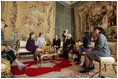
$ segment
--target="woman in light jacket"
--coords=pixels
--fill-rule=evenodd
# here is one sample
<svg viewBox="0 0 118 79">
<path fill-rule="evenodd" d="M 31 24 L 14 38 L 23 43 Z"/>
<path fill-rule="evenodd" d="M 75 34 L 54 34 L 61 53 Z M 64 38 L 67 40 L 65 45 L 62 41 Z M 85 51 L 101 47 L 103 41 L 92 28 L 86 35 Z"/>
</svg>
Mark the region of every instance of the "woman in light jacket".
<svg viewBox="0 0 118 79">
<path fill-rule="evenodd" d="M 46 45 L 46 42 L 44 37 L 42 33 L 39 33 L 39 38 L 37 40 L 37 44 L 40 48 Z"/>
</svg>

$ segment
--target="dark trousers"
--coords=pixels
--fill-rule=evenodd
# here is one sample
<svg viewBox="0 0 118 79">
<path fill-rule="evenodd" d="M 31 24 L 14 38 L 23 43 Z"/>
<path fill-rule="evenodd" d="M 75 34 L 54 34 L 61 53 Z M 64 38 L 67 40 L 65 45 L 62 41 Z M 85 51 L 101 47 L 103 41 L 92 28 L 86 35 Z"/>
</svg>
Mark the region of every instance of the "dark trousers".
<svg viewBox="0 0 118 79">
<path fill-rule="evenodd" d="M 78 63 L 82 61 L 80 61 L 81 59 L 82 53 L 78 51 L 77 54 L 78 58 L 77 61 Z"/>
<path fill-rule="evenodd" d="M 71 49 L 72 51 L 73 47 L 64 47 L 63 51 L 63 55 L 64 59 L 68 59 L 69 58 L 69 54 L 68 54 Z"/>
<path fill-rule="evenodd" d="M 10 61 L 10 63 L 11 65 L 16 58 L 15 53 L 14 55 L 14 51 L 10 50 L 11 51 L 6 51 L 8 52 L 4 51 L 2 53 L 7 55 L 5 56 L 7 57 L 3 56 L 2 57 Z M 1 54 L 1 55 L 2 55 L 3 54 Z"/>
</svg>

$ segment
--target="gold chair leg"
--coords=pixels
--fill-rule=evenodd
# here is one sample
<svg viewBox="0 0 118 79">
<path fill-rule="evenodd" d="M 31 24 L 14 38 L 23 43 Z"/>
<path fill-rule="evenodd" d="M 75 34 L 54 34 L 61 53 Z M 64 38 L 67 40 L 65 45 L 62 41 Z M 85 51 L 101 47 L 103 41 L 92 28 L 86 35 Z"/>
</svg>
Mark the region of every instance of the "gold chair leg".
<svg viewBox="0 0 118 79">
<path fill-rule="evenodd" d="M 117 75 L 117 72 L 115 68 L 115 64 L 112 64 L 113 69 L 116 75 Z"/>
<path fill-rule="evenodd" d="M 72 54 L 72 59 L 73 57 L 73 52 Z"/>
<path fill-rule="evenodd" d="M 71 56 L 73 59 L 73 53 L 74 52 L 70 51 Z"/>
<path fill-rule="evenodd" d="M 11 74 L 10 75 L 10 71 L 6 71 L 8 72 L 5 72 L 5 78 L 9 78 Z"/>
<path fill-rule="evenodd" d="M 19 60 L 20 56 L 19 58 L 19 52 L 17 56 Z"/>
<path fill-rule="evenodd" d="M 99 67 L 99 76 L 101 79 L 102 69 L 102 65 L 100 60 Z"/>
<path fill-rule="evenodd" d="M 104 64 L 105 70 L 106 71 L 107 71 L 106 64 Z"/>
<path fill-rule="evenodd" d="M 58 53 L 56 56 L 56 60 L 58 57 Z"/>
<path fill-rule="evenodd" d="M 43 57 L 41 55 L 41 66 L 43 62 Z"/>
<path fill-rule="evenodd" d="M 37 57 L 37 63 L 39 63 L 39 57 L 37 55 L 36 59 Z"/>
</svg>

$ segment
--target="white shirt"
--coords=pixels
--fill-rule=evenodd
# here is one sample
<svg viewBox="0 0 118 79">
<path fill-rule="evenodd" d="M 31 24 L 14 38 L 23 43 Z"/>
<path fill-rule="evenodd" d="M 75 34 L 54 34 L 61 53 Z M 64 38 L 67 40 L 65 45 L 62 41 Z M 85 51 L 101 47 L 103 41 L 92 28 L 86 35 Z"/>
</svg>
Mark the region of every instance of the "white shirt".
<svg viewBox="0 0 118 79">
<path fill-rule="evenodd" d="M 46 44 L 45 38 L 43 37 L 39 37 L 37 40 L 37 45 L 40 47 L 47 45 Z"/>
</svg>

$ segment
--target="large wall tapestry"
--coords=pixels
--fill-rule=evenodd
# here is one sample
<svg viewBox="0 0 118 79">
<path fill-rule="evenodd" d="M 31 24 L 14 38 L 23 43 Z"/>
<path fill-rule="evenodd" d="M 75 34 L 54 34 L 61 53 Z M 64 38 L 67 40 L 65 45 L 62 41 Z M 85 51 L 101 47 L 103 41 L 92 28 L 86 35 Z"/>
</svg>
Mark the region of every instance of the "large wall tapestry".
<svg viewBox="0 0 118 79">
<path fill-rule="evenodd" d="M 5 39 L 6 41 L 10 41 L 17 42 L 19 40 L 25 40 L 29 37 L 29 33 L 31 32 L 35 32 L 38 38 L 40 32 L 44 33 L 44 35 L 46 39 L 47 40 L 52 41 L 54 37 L 55 32 L 54 28 L 55 30 L 55 2 L 51 1 L 5 1 L 3 2 L 2 3 L 2 18 L 4 18 L 6 22 L 7 25 L 9 26 L 6 32 L 5 33 Z"/>
<path fill-rule="evenodd" d="M 93 33 L 94 26 L 95 27 L 103 27 L 106 31 L 107 36 L 108 40 L 111 40 L 112 41 L 117 39 L 117 2 L 115 1 L 104 1 L 106 2 L 100 1 L 96 1 L 92 2 L 84 2 L 79 5 L 78 6 L 74 8 L 75 22 L 75 39 L 77 40 L 81 40 L 81 36 L 79 36 L 83 34 L 81 33 L 88 31 L 92 33 Z"/>
</svg>

